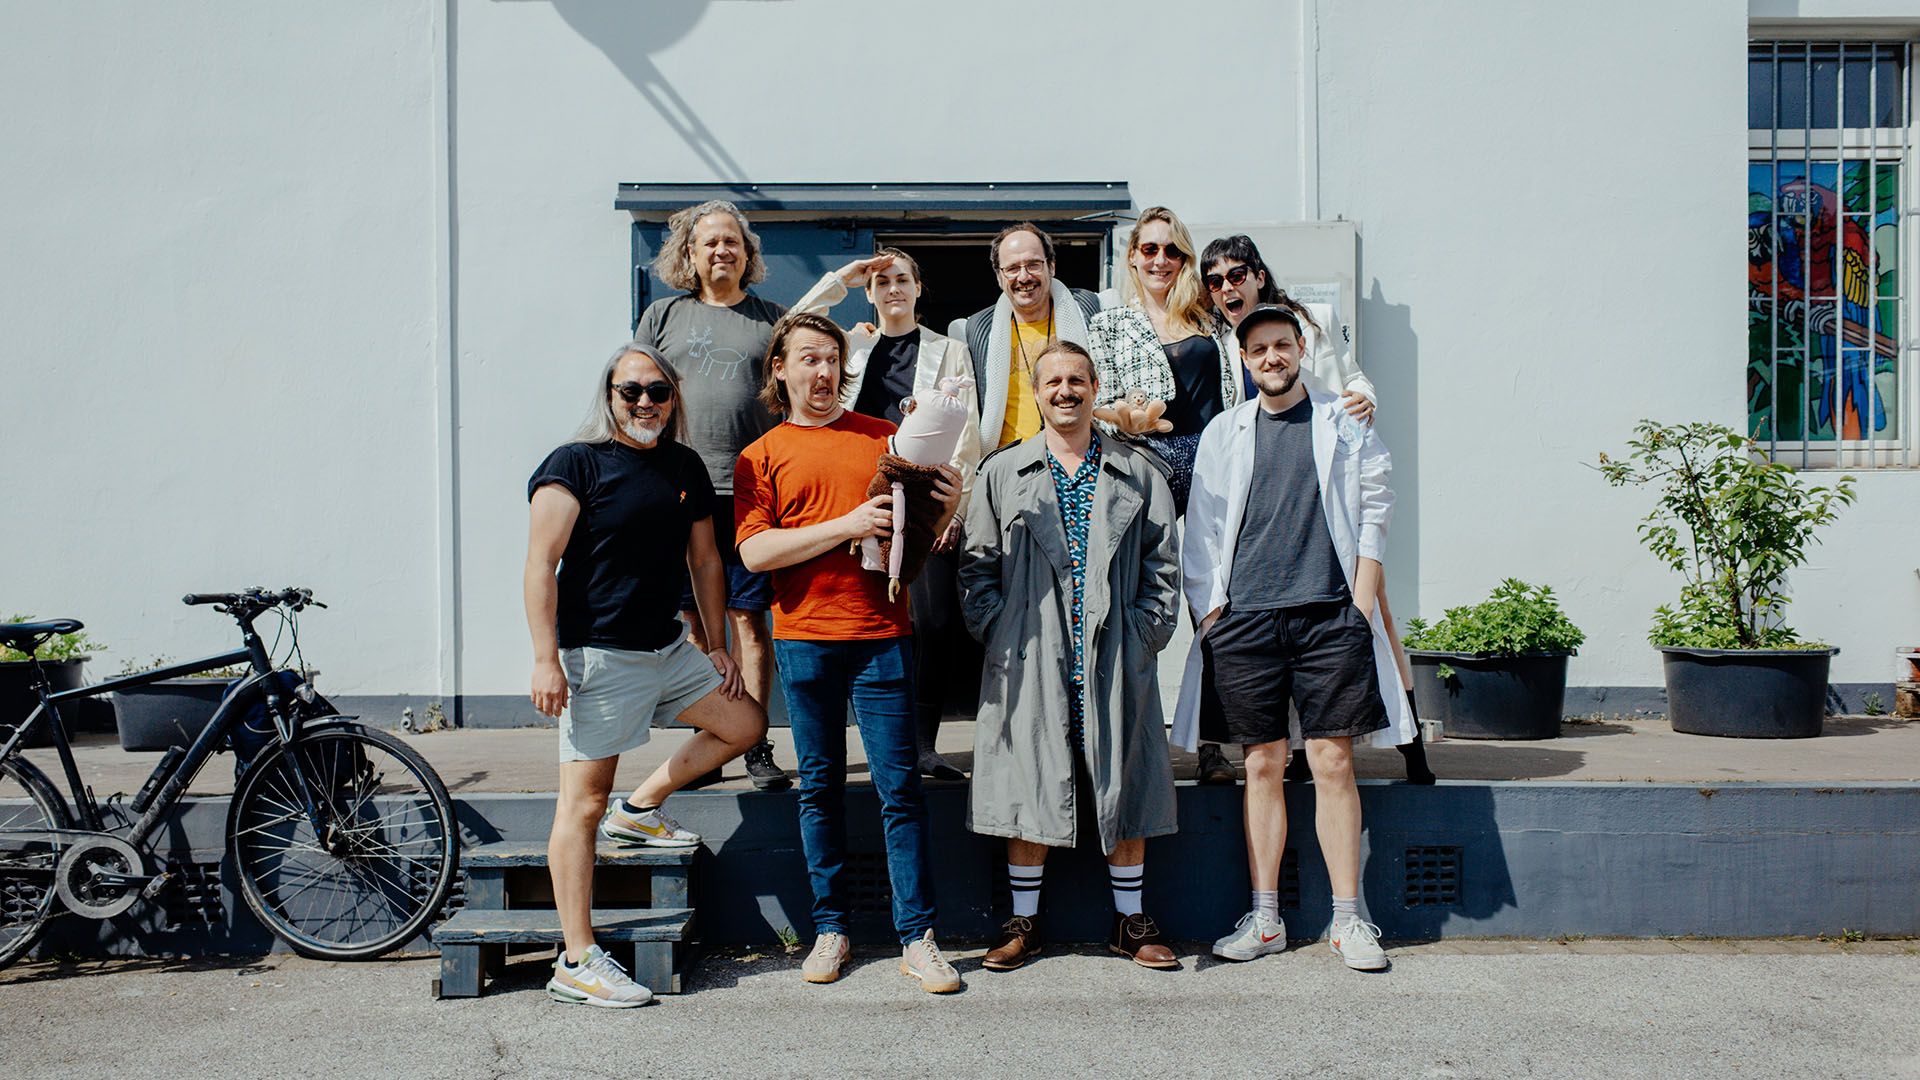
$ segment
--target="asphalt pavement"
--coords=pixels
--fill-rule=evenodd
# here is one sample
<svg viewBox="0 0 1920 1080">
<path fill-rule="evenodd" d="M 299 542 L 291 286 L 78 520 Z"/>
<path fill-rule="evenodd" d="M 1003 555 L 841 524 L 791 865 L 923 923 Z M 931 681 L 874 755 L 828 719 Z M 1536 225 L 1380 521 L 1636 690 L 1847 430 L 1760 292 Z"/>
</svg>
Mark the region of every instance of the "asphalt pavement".
<svg viewBox="0 0 1920 1080">
<path fill-rule="evenodd" d="M 478 1000 L 431 999 L 432 958 L 338 966 L 283 956 L 257 961 L 122 961 L 31 964 L 0 974 L 0 1075 L 15 1077 L 416 1077 L 420 1078 L 801 1076 L 1188 1077 L 1920 1077 L 1920 942 L 1573 941 L 1556 943 L 1448 942 L 1393 949 L 1394 967 L 1383 975 L 1348 972 L 1319 943 L 1239 966 L 1185 952 L 1180 972 L 1152 972 L 1088 948 L 1049 954 L 1017 973 L 982 972 L 977 947 L 958 955 L 966 990 L 937 998 L 897 972 L 897 955 L 877 941 L 859 949 L 849 975 L 830 987 L 802 984 L 796 956 L 711 954 L 694 969 L 690 992 L 635 1011 L 603 1011 L 549 1002 L 538 958 L 513 963 L 503 982 Z"/>
</svg>

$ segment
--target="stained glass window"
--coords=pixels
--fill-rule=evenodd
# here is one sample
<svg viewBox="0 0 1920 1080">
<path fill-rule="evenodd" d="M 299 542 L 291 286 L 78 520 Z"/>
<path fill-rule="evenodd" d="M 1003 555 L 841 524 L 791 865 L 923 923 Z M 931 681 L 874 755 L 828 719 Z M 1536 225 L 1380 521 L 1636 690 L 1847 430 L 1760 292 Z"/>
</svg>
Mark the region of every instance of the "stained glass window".
<svg viewBox="0 0 1920 1080">
<path fill-rule="evenodd" d="M 1753 43 L 1749 59 L 1749 341 L 1747 387 L 1749 433 L 1778 452 L 1788 443 L 1802 451 L 1900 444 L 1904 392 L 1901 318 L 1908 294 L 1902 208 L 1912 206 L 1910 159 L 1911 44 L 1903 42 Z"/>
</svg>

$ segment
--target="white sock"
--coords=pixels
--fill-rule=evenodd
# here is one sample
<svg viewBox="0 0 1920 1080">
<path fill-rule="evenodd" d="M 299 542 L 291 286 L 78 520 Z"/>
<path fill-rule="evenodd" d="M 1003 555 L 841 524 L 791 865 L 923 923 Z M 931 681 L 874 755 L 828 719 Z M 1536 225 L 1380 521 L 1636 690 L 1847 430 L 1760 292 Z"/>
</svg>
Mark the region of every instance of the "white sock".
<svg viewBox="0 0 1920 1080">
<path fill-rule="evenodd" d="M 1358 897 L 1345 897 L 1333 896 L 1332 901 L 1334 922 L 1338 922 L 1351 918 L 1358 919 Z"/>
<path fill-rule="evenodd" d="M 1009 864 L 1007 868 L 1012 898 L 1014 916 L 1031 918 L 1037 915 L 1044 866 L 1024 866 Z"/>
<path fill-rule="evenodd" d="M 1279 894 L 1277 890 L 1271 891 L 1253 890 L 1252 895 L 1253 909 L 1258 913 L 1273 921 L 1279 921 L 1279 911 L 1278 902 Z"/>
<path fill-rule="evenodd" d="M 1121 916 L 1142 914 L 1141 892 L 1144 876 L 1144 864 L 1129 866 L 1116 866 L 1109 864 L 1109 876 L 1115 909 Z"/>
</svg>

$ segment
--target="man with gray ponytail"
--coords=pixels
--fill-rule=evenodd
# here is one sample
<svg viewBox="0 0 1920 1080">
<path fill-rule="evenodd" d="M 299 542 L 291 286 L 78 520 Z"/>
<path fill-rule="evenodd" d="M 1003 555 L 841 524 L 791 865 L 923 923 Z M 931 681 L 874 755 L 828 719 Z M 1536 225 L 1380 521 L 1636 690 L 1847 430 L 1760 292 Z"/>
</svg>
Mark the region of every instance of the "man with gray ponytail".
<svg viewBox="0 0 1920 1080">
<path fill-rule="evenodd" d="M 549 846 L 549 865 L 565 942 L 547 990 L 555 1000 L 613 1009 L 643 1005 L 653 996 L 595 944 L 590 914 L 596 828 L 619 843 L 685 848 L 699 845 L 701 839 L 661 811 L 667 796 L 756 746 L 766 735 L 766 714 L 744 690 L 741 672 L 725 646 L 726 577 L 714 538 L 715 495 L 700 456 L 685 444 L 686 425 L 675 367 L 651 347 L 636 341 L 621 347 L 598 372 L 589 414 L 574 440 L 551 452 L 528 481 L 532 523 L 522 585 L 533 652 L 531 698 L 538 712 L 559 718 L 560 789 Z M 677 720 L 699 730 L 610 812 L 608 802 L 620 755 L 648 741 L 650 727 Z M 710 651 L 695 644 L 678 613 L 689 578 Z"/>
</svg>

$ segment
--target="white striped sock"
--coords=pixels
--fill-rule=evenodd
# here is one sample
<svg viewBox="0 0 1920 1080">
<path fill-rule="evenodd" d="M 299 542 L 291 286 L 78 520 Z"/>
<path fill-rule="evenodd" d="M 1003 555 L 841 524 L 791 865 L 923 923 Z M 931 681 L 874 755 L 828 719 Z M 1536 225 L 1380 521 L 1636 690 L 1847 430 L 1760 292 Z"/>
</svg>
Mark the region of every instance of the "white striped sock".
<svg viewBox="0 0 1920 1080">
<path fill-rule="evenodd" d="M 1031 918 L 1037 915 L 1044 866 L 1023 866 L 1007 864 L 1014 916 Z"/>
<path fill-rule="evenodd" d="M 1142 892 L 1144 877 L 1144 864 L 1129 866 L 1116 866 L 1109 864 L 1109 875 L 1115 910 L 1122 915 L 1137 915 L 1142 913 Z"/>
</svg>

